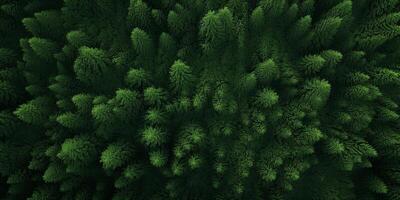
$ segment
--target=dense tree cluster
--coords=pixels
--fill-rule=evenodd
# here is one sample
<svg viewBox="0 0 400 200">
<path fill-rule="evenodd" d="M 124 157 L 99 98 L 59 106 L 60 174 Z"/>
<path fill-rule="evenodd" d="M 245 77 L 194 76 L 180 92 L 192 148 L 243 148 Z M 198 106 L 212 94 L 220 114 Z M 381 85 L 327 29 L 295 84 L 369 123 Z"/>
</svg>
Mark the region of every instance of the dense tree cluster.
<svg viewBox="0 0 400 200">
<path fill-rule="evenodd" d="M 0 0 L 0 199 L 60 200 L 162 200 L 167 199 L 208 200 L 260 200 L 264 199 L 279 200 L 357 200 L 400 200 L 400 26 L 400 0 L 160 0 L 156 1 L 134 0 Z"/>
</svg>

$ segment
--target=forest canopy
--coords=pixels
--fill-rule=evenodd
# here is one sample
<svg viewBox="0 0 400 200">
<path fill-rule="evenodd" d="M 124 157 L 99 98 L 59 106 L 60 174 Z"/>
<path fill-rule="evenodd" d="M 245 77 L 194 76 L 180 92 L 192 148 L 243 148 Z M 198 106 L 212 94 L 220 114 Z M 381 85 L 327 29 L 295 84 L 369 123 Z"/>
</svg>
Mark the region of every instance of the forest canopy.
<svg viewBox="0 0 400 200">
<path fill-rule="evenodd" d="M 0 199 L 9 200 L 214 200 L 400 200 L 400 8 L 400 0 L 160 0 L 156 1 L 136 0 L 0 0 Z"/>
</svg>

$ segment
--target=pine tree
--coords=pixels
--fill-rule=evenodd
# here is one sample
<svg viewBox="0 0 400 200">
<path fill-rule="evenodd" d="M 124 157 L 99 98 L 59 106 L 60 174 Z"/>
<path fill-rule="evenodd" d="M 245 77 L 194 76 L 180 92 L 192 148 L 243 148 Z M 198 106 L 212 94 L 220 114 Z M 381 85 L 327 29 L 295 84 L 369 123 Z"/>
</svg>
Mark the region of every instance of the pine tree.
<svg viewBox="0 0 400 200">
<path fill-rule="evenodd" d="M 98 84 L 102 81 L 106 81 L 106 76 L 110 75 L 112 70 L 110 65 L 110 61 L 105 54 L 103 50 L 93 48 L 85 47 L 81 47 L 79 50 L 79 55 L 74 63 L 74 70 L 76 74 L 76 78 L 81 81 L 85 83 L 90 85 L 94 85 Z"/>
<path fill-rule="evenodd" d="M 110 144 L 107 148 L 107 149 L 102 152 L 100 161 L 103 165 L 103 168 L 108 169 L 114 169 L 118 167 L 120 167 L 131 160 L 133 155 L 133 148 L 131 144 L 127 143 L 119 142 L 115 142 L 117 143 Z"/>
</svg>

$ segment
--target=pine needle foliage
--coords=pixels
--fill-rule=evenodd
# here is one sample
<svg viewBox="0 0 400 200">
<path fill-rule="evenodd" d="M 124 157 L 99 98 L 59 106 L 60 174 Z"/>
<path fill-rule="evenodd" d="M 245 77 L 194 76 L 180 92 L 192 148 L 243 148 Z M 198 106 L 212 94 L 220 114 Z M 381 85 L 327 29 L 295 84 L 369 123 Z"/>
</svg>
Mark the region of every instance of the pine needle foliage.
<svg viewBox="0 0 400 200">
<path fill-rule="evenodd" d="M 400 38 L 400 0 L 161 0 L 155 1 L 133 0 L 0 0 L 0 200 L 70 200 L 74 199 L 113 200 L 304 200 L 400 200 Z"/>
</svg>

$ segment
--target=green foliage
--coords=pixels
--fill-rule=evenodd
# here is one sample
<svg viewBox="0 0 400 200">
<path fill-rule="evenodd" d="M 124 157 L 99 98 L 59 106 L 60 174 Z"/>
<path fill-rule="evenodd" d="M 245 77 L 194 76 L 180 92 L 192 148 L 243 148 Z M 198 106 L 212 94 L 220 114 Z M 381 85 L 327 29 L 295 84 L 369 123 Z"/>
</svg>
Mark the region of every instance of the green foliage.
<svg viewBox="0 0 400 200">
<path fill-rule="evenodd" d="M 127 162 L 132 159 L 133 153 L 133 149 L 132 145 L 126 143 L 118 142 L 116 143 L 111 144 L 102 152 L 101 156 L 100 161 L 102 164 L 104 169 L 110 169 L 114 170 L 115 168 L 123 166 Z"/>
<path fill-rule="evenodd" d="M 339 63 L 340 63 L 343 58 L 342 52 L 341 54 L 340 52 L 333 50 L 326 50 L 321 53 L 321 57 L 326 61 L 326 65 L 329 67 L 333 67 Z"/>
<path fill-rule="evenodd" d="M 205 42 L 203 45 L 206 51 L 214 49 L 218 49 L 223 47 L 223 44 L 230 43 L 234 36 L 234 24 L 233 17 L 231 12 L 228 8 L 224 8 L 217 11 L 210 11 L 205 15 L 201 21 L 200 31 L 200 35 L 204 38 Z"/>
<path fill-rule="evenodd" d="M 14 113 L 19 119 L 27 123 L 35 125 L 42 125 L 46 122 L 51 111 L 52 103 L 51 99 L 47 97 L 37 97 L 37 98 L 19 106 L 19 107 Z"/>
<path fill-rule="evenodd" d="M 191 70 L 190 66 L 188 66 L 183 62 L 180 60 L 178 60 L 171 66 L 170 71 L 170 79 L 173 86 L 177 91 L 184 92 L 188 90 L 194 78 L 192 74 L 192 70 Z"/>
<path fill-rule="evenodd" d="M 73 68 L 76 74 L 76 78 L 86 84 L 91 85 L 96 85 L 102 82 L 107 80 L 106 77 L 109 77 L 112 72 L 112 69 L 110 65 L 110 61 L 103 50 L 95 48 L 81 47 L 79 50 L 79 55 L 75 61 Z"/>
<path fill-rule="evenodd" d="M 255 103 L 261 107 L 264 108 L 268 108 L 272 106 L 278 102 L 279 96 L 273 90 L 269 89 L 264 89 L 260 91 L 259 91 L 256 98 Z"/>
<path fill-rule="evenodd" d="M 301 64 L 304 69 L 305 73 L 308 74 L 312 74 L 320 71 L 321 69 L 325 64 L 326 60 L 322 57 L 318 55 L 308 55 L 302 59 L 302 63 Z"/>
<path fill-rule="evenodd" d="M 293 38 L 294 40 L 298 39 L 302 39 L 310 30 L 312 21 L 312 19 L 310 15 L 307 15 L 297 20 L 295 24 L 291 27 L 290 34 L 290 38 Z"/>
<path fill-rule="evenodd" d="M 385 200 L 400 199 L 400 171 L 399 100 L 400 82 L 399 36 L 400 0 L 305 0 L 301 1 L 277 0 L 165 0 L 155 1 L 133 0 L 63 0 L 0 0 L 0 199 L 56 200 L 83 199 L 103 200 L 208 199 L 256 200 L 267 199 L 291 200 L 300 199 L 325 200 L 381 199 Z"/>
<path fill-rule="evenodd" d="M 284 11 L 285 5 L 285 1 L 275 0 L 261 0 L 259 3 L 262 8 L 269 14 L 267 15 L 275 16 L 279 16 Z"/>
<path fill-rule="evenodd" d="M 57 47 L 55 43 L 46 39 L 36 38 L 38 37 L 34 37 L 30 39 L 29 38 L 29 43 L 32 49 L 36 54 L 45 59 L 50 59 L 52 58 L 54 53 L 56 53 L 57 49 Z"/>
<path fill-rule="evenodd" d="M 160 88 L 149 87 L 144 90 L 144 100 L 147 104 L 152 105 L 161 105 L 166 99 L 166 93 Z"/>
<path fill-rule="evenodd" d="M 357 43 L 360 48 L 365 49 L 373 49 L 379 46 L 385 42 L 399 35 L 399 28 L 396 23 L 400 20 L 400 13 L 388 13 L 382 16 L 371 20 L 371 21 L 367 22 L 359 28 L 357 37 L 355 38 Z"/>
<path fill-rule="evenodd" d="M 316 107 L 317 108 L 323 106 L 326 102 L 330 94 L 331 86 L 328 81 L 322 80 L 314 79 L 306 82 L 302 90 L 303 94 L 301 98 L 305 105 L 312 107 Z"/>
<path fill-rule="evenodd" d="M 88 35 L 81 31 L 70 31 L 66 36 L 67 39 L 69 43 L 71 43 L 74 47 L 79 48 L 83 46 L 91 46 L 91 44 L 93 44 L 92 40 Z"/>
<path fill-rule="evenodd" d="M 150 78 L 148 74 L 145 70 L 141 69 L 133 69 L 129 70 L 125 78 L 125 83 L 131 87 L 142 87 L 148 85 L 149 79 Z"/>
<path fill-rule="evenodd" d="M 312 41 L 311 43 L 317 47 L 325 47 L 329 45 L 333 39 L 333 38 L 338 31 L 342 23 L 342 18 L 338 17 L 329 17 L 331 18 L 324 19 L 320 21 L 315 25 L 314 30 L 312 33 Z"/>
<path fill-rule="evenodd" d="M 76 114 L 72 113 L 64 113 L 57 117 L 57 122 L 64 126 L 68 128 L 75 129 L 80 128 L 84 126 L 85 119 L 84 119 L 80 116 Z"/>
<path fill-rule="evenodd" d="M 387 187 L 384 182 L 377 177 L 370 177 L 367 181 L 367 186 L 371 191 L 379 194 L 383 193 L 387 193 Z"/>
<path fill-rule="evenodd" d="M 263 8 L 259 6 L 260 7 L 255 8 L 252 13 L 250 18 L 251 22 L 252 30 L 256 32 L 258 31 L 262 31 L 263 26 L 264 28 L 265 20 L 265 16 Z"/>
<path fill-rule="evenodd" d="M 97 122 L 104 123 L 110 122 L 114 116 L 114 114 L 111 106 L 110 105 L 102 104 L 97 104 L 99 105 L 95 105 L 92 110 L 91 113 L 93 117 Z"/>
<path fill-rule="evenodd" d="M 255 70 L 255 74 L 258 80 L 265 82 L 276 80 L 279 76 L 279 69 L 278 67 L 273 60 L 267 60 L 257 65 Z"/>
<path fill-rule="evenodd" d="M 71 99 L 74 104 L 77 108 L 77 110 L 83 113 L 87 113 L 87 112 L 91 111 L 93 99 L 93 97 L 87 94 L 78 94 L 74 96 Z"/>
<path fill-rule="evenodd" d="M 150 109 L 152 110 L 148 110 L 145 116 L 146 123 L 147 122 L 151 124 L 161 124 L 165 122 L 166 121 L 165 117 L 165 113 L 164 112 L 159 110 L 160 109 Z"/>
<path fill-rule="evenodd" d="M 142 134 L 142 142 L 147 146 L 153 147 L 155 146 L 159 146 L 165 142 L 165 133 L 157 128 L 152 127 L 148 127 L 144 129 L 141 134 Z"/>
<path fill-rule="evenodd" d="M 51 163 L 46 170 L 43 175 L 43 180 L 46 182 L 50 182 L 48 183 L 54 182 L 58 182 L 63 179 L 66 175 L 65 169 L 64 169 L 62 164 L 60 163 Z"/>
<path fill-rule="evenodd" d="M 153 43 L 152 39 L 150 37 L 146 32 L 139 28 L 134 28 L 132 32 L 130 37 L 132 42 L 133 49 L 141 56 L 146 57 L 146 58 L 152 55 L 154 50 Z"/>
<path fill-rule="evenodd" d="M 128 166 L 124 169 L 123 173 L 124 177 L 129 178 L 127 179 L 135 180 L 139 178 L 140 178 L 143 173 L 142 169 L 141 168 L 141 167 L 136 164 L 133 164 Z"/>
<path fill-rule="evenodd" d="M 332 17 L 337 17 L 344 18 L 349 16 L 350 14 L 351 16 L 352 9 L 352 5 L 353 5 L 352 1 L 348 0 L 344 0 L 343 2 L 339 3 L 331 8 L 328 12 L 323 15 L 327 18 Z"/>
<path fill-rule="evenodd" d="M 76 137 L 68 139 L 66 139 L 62 145 L 60 151 L 57 155 L 57 157 L 61 159 L 66 164 L 73 167 L 78 166 L 84 166 L 93 161 L 97 159 L 96 158 L 98 153 L 95 145 L 88 137 L 80 136 L 82 137 Z"/>
<path fill-rule="evenodd" d="M 116 114 L 118 114 L 122 117 L 127 117 L 131 115 L 134 115 L 136 111 L 140 108 L 140 104 L 141 104 L 138 93 L 136 91 L 132 91 L 127 89 L 120 89 L 116 91 L 116 95 L 115 96 L 109 103 L 113 104 L 114 107 L 113 110 Z"/>
<path fill-rule="evenodd" d="M 159 168 L 165 165 L 166 163 L 166 158 L 167 160 L 165 153 L 160 151 L 153 151 L 149 153 L 149 157 L 150 163 L 154 166 Z"/>
<path fill-rule="evenodd" d="M 128 11 L 127 19 L 128 27 L 130 28 L 137 27 L 142 28 L 146 28 L 150 27 L 151 23 L 151 16 L 150 9 L 147 5 L 146 3 L 141 0 L 130 0 Z"/>
</svg>

